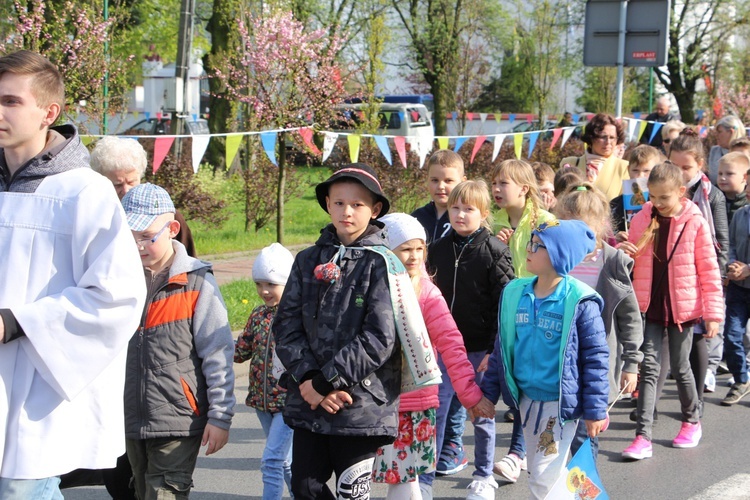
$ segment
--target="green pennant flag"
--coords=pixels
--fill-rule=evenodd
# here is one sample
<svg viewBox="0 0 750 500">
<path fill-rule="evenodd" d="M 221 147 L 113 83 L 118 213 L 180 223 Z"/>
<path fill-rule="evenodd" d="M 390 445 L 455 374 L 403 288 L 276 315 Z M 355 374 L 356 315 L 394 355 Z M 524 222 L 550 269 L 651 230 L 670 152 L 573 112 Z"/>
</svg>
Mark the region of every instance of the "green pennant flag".
<svg viewBox="0 0 750 500">
<path fill-rule="evenodd" d="M 350 158 L 352 163 L 357 163 L 360 151 L 361 135 L 352 134 L 347 136 L 347 139 L 349 147 Z"/>
<path fill-rule="evenodd" d="M 237 154 L 243 138 L 243 134 L 231 134 L 226 137 L 226 167 L 228 170 L 231 166 Z"/>
</svg>

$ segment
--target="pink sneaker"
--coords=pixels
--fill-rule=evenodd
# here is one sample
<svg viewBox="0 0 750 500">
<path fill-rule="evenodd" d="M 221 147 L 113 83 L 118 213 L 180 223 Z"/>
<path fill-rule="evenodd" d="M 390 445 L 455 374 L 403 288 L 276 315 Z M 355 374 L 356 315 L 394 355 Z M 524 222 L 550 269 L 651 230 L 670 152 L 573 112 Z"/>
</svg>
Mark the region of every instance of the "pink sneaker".
<svg viewBox="0 0 750 500">
<path fill-rule="evenodd" d="M 702 431 L 700 422 L 693 424 L 687 422 L 683 422 L 680 431 L 672 443 L 673 447 L 678 448 L 692 448 L 697 446 L 702 436 Z"/>
<path fill-rule="evenodd" d="M 651 458 L 653 451 L 651 442 L 644 437 L 639 435 L 635 439 L 622 453 L 623 458 L 635 460 L 641 460 L 647 458 Z"/>
</svg>

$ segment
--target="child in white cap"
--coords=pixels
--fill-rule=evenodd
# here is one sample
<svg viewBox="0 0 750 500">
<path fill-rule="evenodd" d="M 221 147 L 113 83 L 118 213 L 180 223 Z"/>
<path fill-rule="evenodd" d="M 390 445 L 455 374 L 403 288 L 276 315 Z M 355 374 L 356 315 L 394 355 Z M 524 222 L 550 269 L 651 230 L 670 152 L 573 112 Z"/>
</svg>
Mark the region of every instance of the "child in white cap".
<svg viewBox="0 0 750 500">
<path fill-rule="evenodd" d="M 418 297 L 421 310 L 433 348 L 441 355 L 449 376 L 462 404 L 472 412 L 487 417 L 494 415 L 494 405 L 484 397 L 475 380 L 474 369 L 467 357 L 462 336 L 439 289 L 431 281 L 424 268 L 426 253 L 426 232 L 418 219 L 403 213 L 393 213 L 380 218 L 386 226 L 390 248 L 404 265 L 411 278 Z M 399 434 L 394 443 L 383 447 L 377 453 L 373 475 L 375 482 L 389 484 L 387 500 L 424 498 L 419 488 L 418 475 L 435 471 L 437 455 L 436 444 L 436 409 L 438 405 L 438 386 L 432 386 L 401 395 L 399 406 Z M 427 488 L 425 496 L 430 495 Z"/>
<path fill-rule="evenodd" d="M 262 249 L 253 264 L 252 275 L 257 291 L 264 303 L 253 310 L 242 333 L 236 340 L 234 362 L 241 363 L 250 360 L 249 385 L 246 404 L 255 410 L 267 439 L 261 461 L 264 500 L 282 499 L 285 483 L 291 493 L 291 471 L 293 430 L 284 423 L 282 412 L 287 392 L 278 386 L 278 379 L 284 368 L 275 353 L 275 341 L 270 329 L 294 261 L 292 254 L 278 242 Z"/>
</svg>

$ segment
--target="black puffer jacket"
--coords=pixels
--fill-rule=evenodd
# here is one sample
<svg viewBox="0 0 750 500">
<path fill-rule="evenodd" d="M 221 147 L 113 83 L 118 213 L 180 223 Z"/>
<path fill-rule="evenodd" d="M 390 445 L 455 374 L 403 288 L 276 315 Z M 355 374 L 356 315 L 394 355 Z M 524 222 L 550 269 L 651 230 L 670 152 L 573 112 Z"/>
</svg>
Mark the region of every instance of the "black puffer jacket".
<svg viewBox="0 0 750 500">
<path fill-rule="evenodd" d="M 341 277 L 333 284 L 323 283 L 314 277 L 315 266 L 329 262 L 339 251 L 340 245 L 332 224 L 323 229 L 316 244 L 297 255 L 272 327 L 276 342 L 276 353 L 287 370 L 279 383 L 288 389 L 286 404 L 283 411 L 285 422 L 291 427 L 302 428 L 316 433 L 332 435 L 397 437 L 397 411 L 401 363 L 400 345 L 396 331 L 385 261 L 379 254 L 355 247 L 383 245 L 387 242 L 382 223 L 375 221 L 360 239 L 348 247 L 338 264 L 341 268 Z M 300 395 L 299 384 L 311 378 L 317 391 L 344 390 L 351 394 L 354 402 L 350 407 L 333 415 L 319 407 L 314 412 Z"/>
<path fill-rule="evenodd" d="M 428 252 L 428 268 L 450 308 L 459 330 L 463 336 L 467 352 L 492 351 L 498 328 L 498 311 L 500 295 L 505 285 L 515 278 L 509 247 L 485 229 L 484 229 L 460 250 L 456 248 L 457 235 L 453 230 L 445 237 L 432 244 Z"/>
</svg>

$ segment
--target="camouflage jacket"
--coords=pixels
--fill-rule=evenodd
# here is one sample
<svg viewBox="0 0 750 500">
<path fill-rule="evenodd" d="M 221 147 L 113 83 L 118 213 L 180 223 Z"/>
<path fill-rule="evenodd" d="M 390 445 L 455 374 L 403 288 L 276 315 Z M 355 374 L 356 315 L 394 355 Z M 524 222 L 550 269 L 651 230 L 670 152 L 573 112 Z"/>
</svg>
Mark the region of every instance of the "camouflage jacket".
<svg viewBox="0 0 750 500">
<path fill-rule="evenodd" d="M 271 331 L 271 326 L 276 309 L 262 305 L 253 310 L 243 331 L 235 343 L 234 363 L 241 363 L 250 360 L 248 395 L 246 399 L 246 405 L 259 410 L 274 413 L 280 412 L 284 405 L 286 391 L 278 386 L 278 381 L 273 373 L 273 355 L 275 344 Z"/>
<path fill-rule="evenodd" d="M 330 262 L 339 252 L 340 245 L 332 224 L 323 229 L 317 243 L 297 255 L 272 327 L 276 341 L 276 353 L 287 370 L 280 383 L 288 389 L 284 417 L 289 427 L 302 428 L 319 434 L 350 436 L 397 436 L 397 409 L 400 386 L 401 353 L 396 331 L 385 262 L 380 255 L 356 247 L 382 245 L 387 242 L 382 223 L 374 221 L 359 240 L 346 248 L 339 262 L 341 277 L 333 283 L 319 282 L 313 274 L 317 265 Z M 306 380 L 322 377 L 332 389 L 348 391 L 354 400 L 350 407 L 333 415 L 320 408 L 313 411 L 300 395 L 299 385 Z"/>
</svg>

